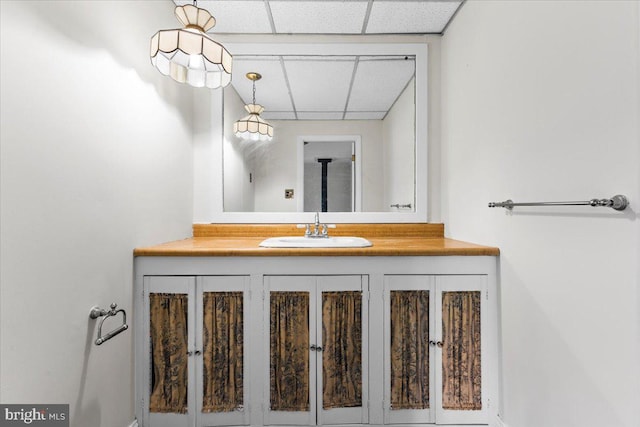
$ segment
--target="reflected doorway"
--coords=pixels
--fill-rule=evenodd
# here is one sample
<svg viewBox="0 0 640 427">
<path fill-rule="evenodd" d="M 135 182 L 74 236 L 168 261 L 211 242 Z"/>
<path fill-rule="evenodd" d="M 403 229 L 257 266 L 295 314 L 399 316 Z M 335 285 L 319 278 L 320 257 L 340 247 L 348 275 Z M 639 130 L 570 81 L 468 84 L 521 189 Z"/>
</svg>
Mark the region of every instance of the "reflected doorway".
<svg viewBox="0 0 640 427">
<path fill-rule="evenodd" d="M 305 212 L 355 212 L 361 210 L 360 191 L 359 167 L 360 136 L 324 136 L 303 137 L 299 139 L 298 187 L 301 191 L 298 204 L 298 210 Z"/>
</svg>

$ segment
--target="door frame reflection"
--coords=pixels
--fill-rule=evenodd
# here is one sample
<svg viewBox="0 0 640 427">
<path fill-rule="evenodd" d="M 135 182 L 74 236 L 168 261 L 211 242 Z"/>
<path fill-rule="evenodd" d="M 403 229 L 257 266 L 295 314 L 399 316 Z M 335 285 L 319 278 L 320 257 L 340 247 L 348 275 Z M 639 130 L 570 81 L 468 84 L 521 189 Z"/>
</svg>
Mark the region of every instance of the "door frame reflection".
<svg viewBox="0 0 640 427">
<path fill-rule="evenodd" d="M 298 212 L 304 212 L 304 150 L 305 142 L 353 142 L 354 150 L 355 159 L 352 166 L 352 212 L 362 212 L 362 166 L 361 162 L 362 158 L 361 135 L 300 135 L 297 138 L 297 189 L 298 193 L 296 206 Z"/>
</svg>

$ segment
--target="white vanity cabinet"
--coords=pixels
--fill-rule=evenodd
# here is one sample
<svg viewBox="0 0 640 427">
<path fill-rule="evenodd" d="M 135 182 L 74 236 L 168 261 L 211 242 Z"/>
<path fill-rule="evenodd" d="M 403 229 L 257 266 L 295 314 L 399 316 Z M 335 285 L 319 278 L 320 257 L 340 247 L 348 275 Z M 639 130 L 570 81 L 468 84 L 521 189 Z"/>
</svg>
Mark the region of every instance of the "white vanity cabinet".
<svg viewBox="0 0 640 427">
<path fill-rule="evenodd" d="M 426 423 L 449 424 L 488 424 L 488 390 L 486 381 L 488 374 L 490 357 L 496 357 L 487 353 L 488 328 L 487 319 L 488 289 L 486 275 L 387 275 L 384 281 L 384 418 L 385 424 L 405 424 Z"/>
<path fill-rule="evenodd" d="M 138 256 L 135 260 L 135 302 L 136 416 L 141 427 L 336 425 L 498 425 L 498 298 L 495 256 Z M 181 388 L 165 387 L 166 378 L 176 379 Z M 157 329 L 157 323 L 168 329 L 164 336 Z M 156 313 L 161 309 L 167 311 L 166 318 Z M 158 348 L 168 346 L 163 354 Z"/>
<path fill-rule="evenodd" d="M 298 425 L 364 424 L 368 422 L 367 306 L 368 284 L 366 275 L 338 275 L 334 276 L 265 276 L 264 283 L 266 296 L 264 305 L 265 351 L 269 359 L 265 372 L 265 399 L 268 403 L 264 415 L 264 425 Z"/>
<path fill-rule="evenodd" d="M 142 306 L 137 309 L 142 312 L 142 340 L 143 352 L 136 364 L 141 380 L 138 392 L 140 410 L 139 419 L 143 425 L 158 427 L 224 426 L 249 425 L 249 418 L 245 403 L 249 393 L 249 368 L 245 355 L 250 348 L 244 340 L 252 318 L 247 310 L 249 299 L 249 280 L 248 276 L 144 276 L 142 290 Z"/>
</svg>

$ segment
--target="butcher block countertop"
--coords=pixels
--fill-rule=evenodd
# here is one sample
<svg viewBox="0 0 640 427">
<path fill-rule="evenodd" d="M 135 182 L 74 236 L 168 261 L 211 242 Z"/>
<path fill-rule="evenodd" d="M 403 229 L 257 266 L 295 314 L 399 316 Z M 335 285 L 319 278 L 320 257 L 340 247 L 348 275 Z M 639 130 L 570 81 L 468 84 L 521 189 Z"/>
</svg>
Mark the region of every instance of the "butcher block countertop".
<svg viewBox="0 0 640 427">
<path fill-rule="evenodd" d="M 328 231 L 331 236 L 352 236 L 363 237 L 369 240 L 374 246 L 362 248 L 267 248 L 259 247 L 260 242 L 269 237 L 288 236 L 302 236 L 305 231 L 297 228 L 295 224 L 193 224 L 193 237 L 148 247 L 135 248 L 134 256 L 178 256 L 182 257 L 197 256 L 499 256 L 499 248 L 485 246 L 444 238 L 444 224 L 420 224 L 338 224 L 336 228 Z"/>
</svg>

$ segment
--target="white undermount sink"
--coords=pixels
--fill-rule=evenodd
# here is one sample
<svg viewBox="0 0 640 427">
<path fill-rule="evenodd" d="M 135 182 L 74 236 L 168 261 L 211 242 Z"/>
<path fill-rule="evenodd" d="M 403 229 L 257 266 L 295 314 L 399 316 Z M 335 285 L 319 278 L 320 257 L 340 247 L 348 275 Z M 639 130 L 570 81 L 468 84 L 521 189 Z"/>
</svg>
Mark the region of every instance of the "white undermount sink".
<svg viewBox="0 0 640 427">
<path fill-rule="evenodd" d="M 322 238 L 313 238 L 301 236 L 285 236 L 269 238 L 261 242 L 259 246 L 263 247 L 278 248 L 354 248 L 369 247 L 373 244 L 366 239 L 358 237 L 339 236 Z"/>
</svg>

